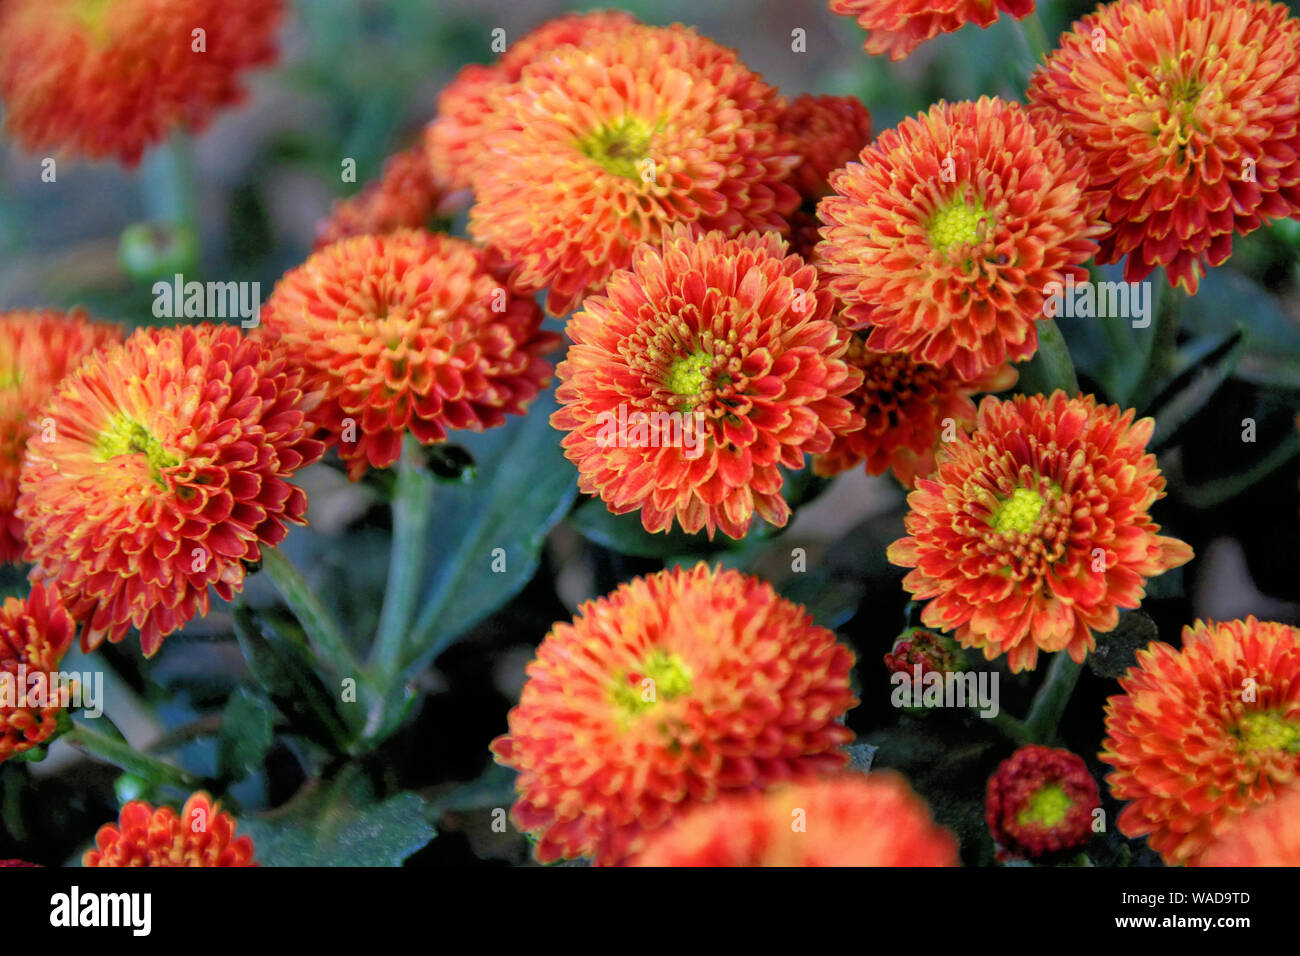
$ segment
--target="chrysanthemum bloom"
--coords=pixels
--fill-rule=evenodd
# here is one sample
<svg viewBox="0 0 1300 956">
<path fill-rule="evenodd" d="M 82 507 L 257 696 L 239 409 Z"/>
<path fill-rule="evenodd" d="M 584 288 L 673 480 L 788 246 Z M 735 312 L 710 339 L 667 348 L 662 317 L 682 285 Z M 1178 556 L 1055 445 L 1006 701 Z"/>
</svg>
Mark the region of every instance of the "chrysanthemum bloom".
<svg viewBox="0 0 1300 956">
<path fill-rule="evenodd" d="M 632 862 L 638 866 L 783 867 L 844 866 L 959 866 L 957 842 L 951 833 L 935 824 L 925 803 L 896 772 L 880 771 L 869 774 L 842 774 L 810 783 L 780 786 L 766 792 L 731 795 L 687 813 L 647 839 L 647 848 Z"/>
<path fill-rule="evenodd" d="M 0 610 L 0 762 L 41 745 L 55 733 L 60 713 L 70 698 L 74 685 L 56 686 L 48 676 L 59 672 L 59 663 L 75 638 L 76 625 L 56 596 L 37 582 L 25 600 L 14 597 L 7 598 Z"/>
<path fill-rule="evenodd" d="M 968 23 L 975 23 L 984 29 L 999 19 L 1000 14 L 1005 13 L 1018 20 L 1034 11 L 1034 0 L 830 0 L 830 9 L 834 13 L 856 17 L 858 24 L 869 33 L 863 48 L 872 55 L 887 54 L 892 61 L 902 60 L 918 46 L 940 34 L 955 32 Z"/>
<path fill-rule="evenodd" d="M 676 568 L 628 582 L 610 595 L 583 605 L 573 623 L 557 623 L 538 648 L 519 702 L 509 715 L 509 732 L 491 744 L 498 762 L 519 771 L 512 821 L 537 838 L 534 854 L 540 862 L 589 857 L 600 865 L 620 863 L 640 850 L 645 836 L 684 808 L 711 801 L 727 791 L 752 791 L 842 768 L 848 760 L 841 748 L 853 735 L 839 720 L 856 702 L 848 683 L 854 655 L 799 607 L 780 597 L 766 583 L 732 570 L 712 570 L 701 564 L 690 570 Z"/>
<path fill-rule="evenodd" d="M 920 665 L 922 675 L 934 672 L 945 674 L 958 670 L 961 665 L 961 653 L 956 642 L 945 636 L 922 628 L 911 628 L 896 639 L 889 653 L 884 655 L 885 666 L 892 673 L 914 674 L 914 669 Z"/>
<path fill-rule="evenodd" d="M 777 129 L 783 105 L 775 90 L 738 61 L 736 54 L 683 27 L 630 26 L 616 34 L 599 34 L 580 47 L 566 47 L 523 68 L 519 81 L 493 93 L 493 108 L 500 113 L 499 124 L 488 137 L 474 179 L 475 204 L 470 211 L 469 230 L 476 239 L 499 250 L 514 266 L 513 280 L 527 292 L 549 288 L 546 309 L 557 316 L 569 312 L 586 294 L 600 290 L 613 270 L 626 268 L 638 243 L 658 244 L 665 225 L 690 222 L 699 231 L 719 230 L 729 236 L 748 229 L 783 231 L 799 199 L 786 180 L 798 160 L 790 138 Z"/>
<path fill-rule="evenodd" d="M 845 318 L 853 327 L 872 325 L 868 345 L 879 352 L 904 352 L 932 366 L 950 363 L 961 376 L 972 379 L 1006 362 L 1028 359 L 1037 349 L 1036 321 L 1043 318 L 1052 283 L 1088 279 L 1081 265 L 1094 253 L 1099 197 L 1087 197 L 1083 168 L 1059 141 L 1059 130 L 1045 120 L 1031 121 L 1020 105 L 985 97 L 976 102 L 942 103 L 880 135 L 855 162 L 830 176 L 835 194 L 822 199 L 817 212 L 826 224 L 817 254 L 819 268 L 834 276 L 832 286 L 846 304 Z"/>
<path fill-rule="evenodd" d="M 418 230 L 402 230 L 386 235 L 349 238 L 318 252 L 282 278 L 261 311 L 264 327 L 284 344 L 294 361 L 305 369 L 310 388 L 326 395 L 314 418 L 338 449 L 354 481 L 370 467 L 384 468 L 399 458 L 403 434 L 408 431 L 425 445 L 446 440 L 448 429 L 480 430 L 504 424 L 507 414 L 520 414 L 549 381 L 551 369 L 544 356 L 559 344 L 559 335 L 539 329 L 543 316 L 537 305 L 494 275 L 485 264 L 485 253 L 463 240 Z"/>
<path fill-rule="evenodd" d="M 781 130 L 792 137 L 801 161 L 792 174 L 791 185 L 799 192 L 802 204 L 790 217 L 792 249 L 806 259 L 811 259 L 818 241 L 821 223 L 816 214 L 817 202 L 831 192 L 828 179 L 833 171 L 857 159 L 860 152 L 871 140 L 871 116 L 866 107 L 856 97 L 804 94 L 794 99 L 782 112 L 779 124 Z"/>
<path fill-rule="evenodd" d="M 38 412 L 52 394 L 57 383 L 91 351 L 122 339 L 123 329 L 116 325 L 89 321 L 83 312 L 32 311 L 20 310 L 0 314 L 0 563 L 20 561 L 24 548 L 23 522 L 14 514 L 18 496 L 18 478 L 23 456 Z"/>
<path fill-rule="evenodd" d="M 454 198 L 445 194 L 430 167 L 422 144 L 391 156 L 386 162 L 380 178 L 370 183 L 356 196 L 336 202 L 329 217 L 318 224 L 315 246 L 318 250 L 342 239 L 360 235 L 390 233 L 400 229 L 425 227 L 435 214 L 449 213 L 455 209 Z"/>
<path fill-rule="evenodd" d="M 845 359 L 864 373 L 864 381 L 849 397 L 866 427 L 836 437 L 830 451 L 815 457 L 812 465 L 817 475 L 832 476 L 863 463 L 868 474 L 879 475 L 891 469 L 899 482 L 910 489 L 918 476 L 929 476 L 935 468 L 935 453 L 944 438 L 954 439 L 958 430 L 971 426 L 977 412 L 971 396 L 978 392 L 1003 391 L 1016 383 L 1018 373 L 1008 365 L 999 366 L 972 380 L 964 378 L 949 366 L 935 366 L 913 360 L 907 353 L 879 353 L 867 347 L 865 336 L 854 334 Z"/>
<path fill-rule="evenodd" d="M 986 795 L 986 821 L 991 835 L 999 850 L 999 859 L 1036 858 L 1078 849 L 1086 845 L 1092 836 L 1093 813 L 1101 804 L 1099 788 L 1081 757 L 1067 750 L 1031 745 L 1020 748 L 989 777 Z"/>
<path fill-rule="evenodd" d="M 200 131 L 218 108 L 239 102 L 245 96 L 241 75 L 247 68 L 272 61 L 276 55 L 275 35 L 285 5 L 279 0 L 7 0 L 0 7 L 0 97 L 4 100 L 7 131 L 28 150 L 63 149 L 94 159 L 112 157 L 133 166 L 146 148 L 165 139 L 172 130 Z"/>
<path fill-rule="evenodd" d="M 1094 632 L 1108 632 L 1117 625 L 1119 609 L 1139 607 L 1146 579 L 1188 562 L 1193 552 L 1183 541 L 1160 535 L 1147 510 L 1164 493 L 1164 479 L 1146 446 L 1155 424 L 1150 418 L 1134 422 L 1134 411 L 1098 404 L 1093 396 L 1070 398 L 1058 390 L 1051 396 L 1018 396 L 1005 402 L 990 396 L 981 401 L 974 430 L 943 446 L 934 476 L 918 479 L 905 522 L 909 535 L 888 547 L 889 561 L 912 569 L 903 585 L 917 600 L 931 600 L 922 613 L 924 625 L 952 632 L 964 646 L 981 648 L 989 660 L 1005 652 L 1012 672 L 1035 668 L 1039 651 L 1067 651 L 1078 662 L 1095 646 Z"/>
<path fill-rule="evenodd" d="M 227 601 L 242 588 L 246 562 L 258 563 L 264 546 L 275 546 L 286 536 L 286 522 L 303 523 L 307 496 L 286 480 L 323 453 L 323 445 L 310 437 L 306 416 L 319 396 L 304 395 L 301 372 L 259 336 L 244 337 L 238 327 L 205 325 L 138 330 L 122 344 L 93 354 L 63 381 L 43 413 L 49 427 L 31 439 L 20 479 L 19 515 L 26 523 L 33 580 L 55 584 L 73 616 L 83 623 L 82 647 L 123 640 L 132 624 L 140 630 L 145 656 L 156 654 L 164 637 L 209 608 L 209 587 Z"/>
<path fill-rule="evenodd" d="M 1293 784 L 1281 791 L 1276 799 L 1246 810 L 1231 822 L 1197 861 L 1200 866 L 1273 866 L 1300 867 L 1300 785 Z"/>
<path fill-rule="evenodd" d="M 30 867 L 34 868 L 39 867 L 39 864 L 35 864 L 20 860 L 11 859 L 9 860 L 0 860 L 0 867 Z"/>
<path fill-rule="evenodd" d="M 1122 833 L 1132 838 L 1144 836 L 1169 865 L 1195 863 L 1244 811 L 1271 800 L 1282 788 L 1292 785 L 1300 768 L 1300 629 L 1250 618 L 1223 623 L 1197 622 L 1183 631 L 1183 650 L 1156 641 L 1137 655 L 1137 663 L 1119 683 L 1125 694 L 1110 697 L 1106 707 L 1106 738 L 1100 758 L 1116 769 L 1105 778 L 1115 798 L 1130 801 L 1117 820 Z"/>
<path fill-rule="evenodd" d="M 103 825 L 96 835 L 96 848 L 83 854 L 83 865 L 87 867 L 240 867 L 257 866 L 253 859 L 254 845 L 248 836 L 236 837 L 237 821 L 204 793 L 195 793 L 187 800 L 179 817 L 170 807 L 153 808 L 149 803 L 137 801 L 127 803 L 121 811 L 118 823 Z"/>
<path fill-rule="evenodd" d="M 603 296 L 592 296 L 567 325 L 572 344 L 557 371 L 562 383 L 555 394 L 562 407 L 551 416 L 554 427 L 568 432 L 562 443 L 568 458 L 578 466 L 580 490 L 600 496 L 615 515 L 640 509 L 643 526 L 651 532 L 668 531 L 675 520 L 689 533 L 719 529 L 735 539 L 744 536 L 754 514 L 779 527 L 790 517 L 778 466 L 800 469 L 806 453 L 827 452 L 836 433 L 862 426 L 844 396 L 856 387 L 862 374 L 843 360 L 850 335 L 828 319 L 834 298 L 818 286 L 816 271 L 797 256 L 785 256 L 785 243 L 774 233 L 749 233 L 730 240 L 715 232 L 696 239 L 680 228 L 665 238 L 663 251 L 645 244 L 636 250 L 631 269 L 614 273 Z"/>
<path fill-rule="evenodd" d="M 1106 203 L 1104 217 L 1111 229 L 1101 238 L 1097 262 L 1116 262 L 1126 255 L 1125 279 L 1142 281 L 1158 266 L 1164 266 L 1169 280 L 1194 294 L 1204 270 L 1229 258 L 1233 233 L 1247 234 L 1271 219 L 1300 216 L 1300 24 L 1283 4 L 1243 0 L 1122 0 L 1103 6 L 1074 25 L 1030 82 L 1029 102 L 1061 123 L 1070 138 L 1081 147 L 1089 185 Z"/>
<path fill-rule="evenodd" d="M 509 45 L 497 63 L 490 65 L 472 64 L 464 67 L 439 95 L 436 119 L 426 127 L 424 143 L 429 161 L 448 189 L 463 190 L 471 186 L 473 169 L 479 159 L 485 136 L 495 118 L 490 100 L 493 91 L 518 80 L 524 66 L 561 47 L 582 44 L 599 31 L 614 33 L 640 22 L 630 14 L 619 11 L 595 11 L 581 14 L 567 14 L 549 21 Z"/>
</svg>

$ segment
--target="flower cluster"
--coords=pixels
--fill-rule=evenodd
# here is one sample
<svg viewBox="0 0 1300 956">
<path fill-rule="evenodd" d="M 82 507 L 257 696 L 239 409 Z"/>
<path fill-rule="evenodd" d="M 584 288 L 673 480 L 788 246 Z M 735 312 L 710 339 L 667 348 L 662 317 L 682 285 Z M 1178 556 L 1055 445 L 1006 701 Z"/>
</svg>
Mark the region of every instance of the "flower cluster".
<svg viewBox="0 0 1300 956">
<path fill-rule="evenodd" d="M 54 735 L 66 700 L 63 695 L 72 688 L 53 686 L 50 675 L 59 673 L 58 665 L 74 639 L 75 624 L 54 593 L 37 582 L 26 599 L 9 597 L 0 608 L 0 762 L 40 746 Z M 12 695 L 14 706 L 9 706 L 7 700 Z M 38 693 L 41 700 L 32 699 Z"/>
<path fill-rule="evenodd" d="M 869 34 L 863 48 L 872 55 L 887 55 L 894 61 L 904 59 L 918 46 L 940 34 L 954 32 L 969 23 L 976 23 L 983 29 L 997 21 L 1003 12 L 1019 20 L 1034 11 L 1034 0 L 830 0 L 830 9 L 835 13 L 855 17 L 859 25 Z"/>
<path fill-rule="evenodd" d="M 253 841 L 247 836 L 236 837 L 237 821 L 204 793 L 195 793 L 188 799 L 179 815 L 169 807 L 156 808 L 145 802 L 131 801 L 122 808 L 118 822 L 102 826 L 95 837 L 95 849 L 86 852 L 82 861 L 85 867 L 240 867 L 255 866 Z"/>
</svg>

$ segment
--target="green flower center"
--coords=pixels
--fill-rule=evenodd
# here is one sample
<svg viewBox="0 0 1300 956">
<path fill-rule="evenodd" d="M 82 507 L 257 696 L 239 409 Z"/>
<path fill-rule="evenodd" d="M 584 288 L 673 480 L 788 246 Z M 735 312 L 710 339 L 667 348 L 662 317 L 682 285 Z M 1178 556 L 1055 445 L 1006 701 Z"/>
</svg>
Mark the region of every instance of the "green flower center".
<svg viewBox="0 0 1300 956">
<path fill-rule="evenodd" d="M 8 390 L 16 388 L 22 383 L 23 379 L 22 370 L 16 366 L 0 368 L 0 389 Z"/>
<path fill-rule="evenodd" d="M 661 700 L 670 700 L 691 692 L 691 671 L 678 655 L 655 649 L 646 658 L 639 672 L 629 672 L 613 686 L 611 696 L 615 704 L 628 716 L 637 716 L 651 709 Z"/>
<path fill-rule="evenodd" d="M 602 127 L 577 142 L 579 150 L 612 174 L 629 179 L 641 179 L 643 170 L 643 163 L 647 158 L 653 130 L 635 117 L 626 117 L 608 126 Z"/>
<path fill-rule="evenodd" d="M 1300 752 L 1300 725 L 1293 721 L 1289 721 L 1277 713 L 1260 711 L 1249 713 L 1243 717 L 1237 728 L 1243 750 L 1257 751 L 1279 750 L 1292 753 Z"/>
<path fill-rule="evenodd" d="M 993 514 L 990 523 L 995 532 L 1013 531 L 1022 534 L 1030 532 L 1042 511 L 1044 506 L 1044 500 L 1036 491 L 1022 487 L 1015 490 L 1010 498 L 1000 503 Z"/>
<path fill-rule="evenodd" d="M 928 224 L 928 237 L 933 248 L 945 252 L 956 246 L 977 244 L 985 237 L 991 224 L 991 218 L 979 200 L 970 203 L 962 197 L 939 209 Z"/>
<path fill-rule="evenodd" d="M 1051 784 L 1037 790 L 1018 813 L 1016 818 L 1019 825 L 1036 824 L 1046 827 L 1054 827 L 1061 823 L 1074 803 L 1060 784 Z"/>
<path fill-rule="evenodd" d="M 696 352 L 673 362 L 668 371 L 665 384 L 674 394 L 685 397 L 698 395 L 709 383 L 709 373 L 713 364 L 714 356 L 704 352 Z"/>
<path fill-rule="evenodd" d="M 155 482 L 165 487 L 160 473 L 162 469 L 177 466 L 180 462 L 179 458 L 167 452 L 159 439 L 142 424 L 124 415 L 115 418 L 110 426 L 97 437 L 96 450 L 100 461 L 106 461 L 125 455 L 143 454 L 148 462 Z"/>
</svg>

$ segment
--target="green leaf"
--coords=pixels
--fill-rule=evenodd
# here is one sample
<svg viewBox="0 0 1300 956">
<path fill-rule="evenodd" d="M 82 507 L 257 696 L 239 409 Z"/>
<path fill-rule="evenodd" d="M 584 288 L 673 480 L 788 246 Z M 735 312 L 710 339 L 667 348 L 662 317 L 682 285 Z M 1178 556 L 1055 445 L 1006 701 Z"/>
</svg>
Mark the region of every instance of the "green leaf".
<svg viewBox="0 0 1300 956">
<path fill-rule="evenodd" d="M 407 791 L 380 803 L 357 765 L 347 765 L 333 781 L 313 781 L 287 805 L 274 812 L 241 823 L 241 829 L 254 839 L 257 862 L 270 866 L 398 866 L 437 835 L 429 821 L 426 804 L 417 794 Z"/>
<path fill-rule="evenodd" d="M 868 773 L 871 769 L 874 757 L 878 748 L 870 744 L 858 743 L 847 747 L 846 749 L 850 756 L 850 762 L 849 769 L 855 772 Z"/>
<path fill-rule="evenodd" d="M 568 512 L 577 489 L 575 467 L 564 458 L 557 433 L 548 422 L 556 406 L 550 391 L 537 399 L 526 416 L 460 442 L 476 463 L 476 480 L 470 485 L 441 484 L 434 489 L 429 540 L 430 556 L 424 581 L 423 596 L 407 658 L 408 670 L 422 669 L 457 638 L 515 596 L 534 575 L 547 533 Z"/>
<path fill-rule="evenodd" d="M 1186 367 L 1171 380 L 1152 401 L 1146 414 L 1155 417 L 1155 429 L 1150 443 L 1153 451 L 1168 446 L 1182 429 L 1194 419 L 1231 375 L 1246 350 L 1246 339 L 1242 328 L 1238 327 L 1233 333 L 1216 343 L 1198 341 L 1189 346 L 1180 357 L 1180 364 Z"/>
<path fill-rule="evenodd" d="M 218 765 L 220 774 L 227 780 L 240 780 L 261 768 L 273 740 L 274 715 L 271 707 L 265 699 L 241 687 L 231 695 L 224 710 L 218 741 Z"/>
<path fill-rule="evenodd" d="M 285 717 L 294 731 L 334 752 L 346 751 L 349 732 L 335 705 L 340 696 L 329 691 L 316 673 L 298 622 L 271 611 L 257 612 L 244 603 L 235 607 L 233 618 L 236 636 L 252 674 Z"/>
<path fill-rule="evenodd" d="M 570 525 L 591 542 L 621 554 L 638 557 L 663 559 L 671 557 L 705 556 L 728 551 L 731 539 L 718 533 L 711 543 L 705 533 L 688 534 L 675 525 L 668 532 L 652 533 L 644 530 L 639 510 L 620 515 L 613 515 L 602 500 L 592 498 L 578 506 L 568 520 Z"/>
<path fill-rule="evenodd" d="M 1232 373 L 1239 379 L 1261 385 L 1295 390 L 1300 388 L 1300 324 L 1284 311 L 1274 296 L 1248 278 L 1231 269 L 1221 268 L 1209 271 L 1201 281 L 1197 295 L 1184 300 L 1179 318 L 1181 327 L 1194 336 L 1221 339 L 1230 333 L 1239 322 L 1247 328 L 1247 342 L 1245 351 Z"/>
</svg>

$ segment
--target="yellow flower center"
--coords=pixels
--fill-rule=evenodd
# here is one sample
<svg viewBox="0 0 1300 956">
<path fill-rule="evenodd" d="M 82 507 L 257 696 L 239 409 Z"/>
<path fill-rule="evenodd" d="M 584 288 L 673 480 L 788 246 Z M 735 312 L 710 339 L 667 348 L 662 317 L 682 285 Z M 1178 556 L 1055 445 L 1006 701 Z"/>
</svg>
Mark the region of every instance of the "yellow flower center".
<svg viewBox="0 0 1300 956">
<path fill-rule="evenodd" d="M 685 397 L 695 396 L 709 384 L 709 373 L 713 364 L 714 356 L 704 352 L 696 352 L 678 359 L 669 367 L 665 384 L 674 394 Z"/>
<path fill-rule="evenodd" d="M 166 451 L 159 439 L 142 424 L 124 415 L 118 415 L 108 428 L 98 436 L 96 447 L 99 460 L 106 461 L 125 455 L 143 454 L 148 462 L 155 482 L 165 487 L 160 473 L 163 468 L 174 467 L 180 463 L 180 459 Z"/>
<path fill-rule="evenodd" d="M 1238 728 L 1242 749 L 1255 752 L 1273 750 L 1279 750 L 1291 753 L 1300 752 L 1300 725 L 1293 721 L 1289 721 L 1277 713 L 1260 711 L 1249 713 L 1242 718 Z"/>
<path fill-rule="evenodd" d="M 1014 531 L 1022 534 L 1031 531 L 1044 507 L 1044 500 L 1036 491 L 1022 487 L 1015 490 L 1010 498 L 1002 502 L 993 513 L 990 524 L 996 532 Z"/>
<path fill-rule="evenodd" d="M 1038 824 L 1047 827 L 1054 827 L 1063 820 L 1073 803 L 1060 784 L 1051 784 L 1037 790 L 1017 815 L 1017 823 L 1021 825 Z"/>
<path fill-rule="evenodd" d="M 72 15 L 85 27 L 96 43 L 102 45 L 109 39 L 110 13 L 115 0 L 80 0 L 79 4 L 72 8 Z"/>
<path fill-rule="evenodd" d="M 628 716 L 637 716 L 651 709 L 661 700 L 670 700 L 690 692 L 692 688 L 690 669 L 678 655 L 655 649 L 646 658 L 638 672 L 630 672 L 616 682 L 611 692 L 612 701 Z"/>
<path fill-rule="evenodd" d="M 933 248 L 945 252 L 956 246 L 977 244 L 986 236 L 992 220 L 979 200 L 968 201 L 964 198 L 959 198 L 936 211 L 928 226 L 928 237 Z"/>
<path fill-rule="evenodd" d="M 578 147 L 583 154 L 596 162 L 603 168 L 614 175 L 629 179 L 642 179 L 652 135 L 652 129 L 636 117 L 626 117 L 610 125 L 600 128 L 578 141 Z"/>
<path fill-rule="evenodd" d="M 0 367 L 0 389 L 8 390 L 16 388 L 23 382 L 23 377 L 21 369 L 18 366 Z"/>
</svg>

